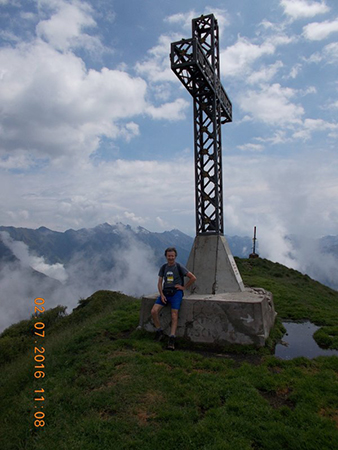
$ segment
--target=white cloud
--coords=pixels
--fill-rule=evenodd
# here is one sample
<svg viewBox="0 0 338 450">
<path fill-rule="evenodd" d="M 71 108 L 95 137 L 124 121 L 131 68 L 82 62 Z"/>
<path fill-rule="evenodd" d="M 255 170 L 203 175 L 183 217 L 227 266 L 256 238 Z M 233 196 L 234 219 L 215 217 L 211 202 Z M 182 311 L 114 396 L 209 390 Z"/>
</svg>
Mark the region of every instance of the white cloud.
<svg viewBox="0 0 338 450">
<path fill-rule="evenodd" d="M 30 267 L 37 271 L 62 282 L 66 281 L 68 277 L 63 265 L 59 263 L 53 264 L 47 264 L 44 258 L 30 254 L 29 248 L 24 242 L 13 240 L 7 232 L 0 232 L 0 236 L 2 241 L 12 252 L 20 261 L 23 267 Z"/>
<path fill-rule="evenodd" d="M 295 79 L 298 75 L 302 68 L 302 65 L 298 63 L 296 63 L 291 69 L 289 74 L 290 78 Z"/>
<path fill-rule="evenodd" d="M 316 64 L 320 63 L 323 59 L 323 55 L 319 52 L 315 52 L 308 58 L 303 57 L 303 60 L 308 63 L 312 63 Z"/>
<path fill-rule="evenodd" d="M 269 66 L 264 66 L 259 70 L 251 73 L 247 79 L 247 82 L 250 84 L 261 83 L 265 83 L 269 81 L 277 74 L 278 70 L 282 68 L 284 64 L 280 61 L 276 61 L 275 63 Z"/>
<path fill-rule="evenodd" d="M 10 31 L 6 30 L 1 30 L 0 33 L 1 38 L 5 41 L 8 42 L 12 42 L 16 43 L 21 41 L 21 38 L 14 33 Z"/>
<path fill-rule="evenodd" d="M 331 103 L 326 107 L 329 109 L 338 109 L 338 99 L 337 101 Z"/>
<path fill-rule="evenodd" d="M 165 22 L 166 22 L 170 24 L 177 24 L 181 26 L 186 30 L 184 31 L 190 31 L 191 29 L 191 20 L 199 16 L 199 13 L 194 10 L 190 10 L 189 12 L 185 13 L 177 13 L 169 16 L 165 18 Z M 188 38 L 192 36 L 186 36 L 183 38 Z"/>
<path fill-rule="evenodd" d="M 332 42 L 324 47 L 323 52 L 323 54 L 327 62 L 327 63 L 334 64 L 338 62 L 338 42 Z"/>
<path fill-rule="evenodd" d="M 124 126 L 120 126 L 120 129 L 119 136 L 123 137 L 128 143 L 132 138 L 133 138 L 139 135 L 140 134 L 139 129 L 139 125 L 134 122 L 129 122 Z"/>
<path fill-rule="evenodd" d="M 338 32 L 338 18 L 333 21 L 325 21 L 320 23 L 318 22 L 311 23 L 307 25 L 303 28 L 303 33 L 304 37 L 310 40 L 322 40 L 328 37 L 331 33 Z"/>
<path fill-rule="evenodd" d="M 145 220 L 144 225 L 152 230 L 157 227 L 156 217 L 160 216 L 165 222 L 177 227 L 181 217 L 188 211 L 191 216 L 187 222 L 182 224 L 183 231 L 189 230 L 194 222 L 194 195 L 193 188 L 194 166 L 191 157 L 184 159 L 173 156 L 173 162 L 130 160 L 117 160 L 98 163 L 94 166 L 90 161 L 82 161 L 80 165 L 53 167 L 47 167 L 42 171 L 24 175 L 4 174 L 0 180 L 0 223 L 21 226 L 35 227 L 36 223 L 54 229 L 78 228 L 92 226 L 105 222 L 128 221 L 134 223 L 136 219 L 141 217 Z M 24 215 L 24 211 L 29 211 L 28 217 Z M 125 216 L 126 211 L 133 215 Z"/>
<path fill-rule="evenodd" d="M 113 290 L 120 291 L 128 295 L 137 296 L 141 296 L 152 292 L 156 292 L 156 285 L 158 268 L 154 264 L 155 258 L 153 250 L 149 247 L 136 240 L 126 232 L 125 238 L 126 242 L 125 246 L 114 254 L 114 267 L 110 275 L 109 288 Z"/>
<path fill-rule="evenodd" d="M 133 212 L 125 211 L 124 213 L 124 217 L 129 221 L 130 221 L 139 225 L 146 223 L 146 218 L 135 215 Z"/>
<path fill-rule="evenodd" d="M 21 12 L 20 13 L 20 17 L 26 21 L 32 21 L 30 20 L 34 21 L 36 19 L 36 15 L 32 12 L 27 12 L 23 11 Z"/>
<path fill-rule="evenodd" d="M 304 59 L 307 63 L 311 63 L 318 64 L 323 61 L 328 64 L 336 64 L 338 61 L 338 42 L 333 42 L 323 47 L 322 51 L 313 53 L 309 58 L 304 58 Z"/>
<path fill-rule="evenodd" d="M 1 48 L 0 53 L 0 64 L 2 68 L 0 91 L 0 99 L 2 106 L 2 117 L 0 131 L 0 154 L 16 153 L 22 155 L 22 150 L 35 157 L 47 157 L 52 159 L 67 155 L 71 157 L 80 154 L 88 155 L 97 149 L 100 134 L 111 138 L 124 137 L 128 139 L 138 133 L 136 125 L 123 125 L 124 120 L 143 113 L 148 105 L 145 100 L 147 86 L 144 80 L 131 77 L 128 73 L 104 68 L 99 71 L 92 69 L 88 71 L 82 60 L 71 53 L 59 53 L 41 40 L 26 44 L 20 44 L 14 48 Z"/>
<path fill-rule="evenodd" d="M 255 140 L 259 142 L 272 144 L 273 145 L 284 144 L 288 142 L 290 142 L 291 139 L 287 137 L 287 134 L 285 130 L 276 130 L 278 131 L 274 131 L 273 136 L 269 137 L 256 137 Z"/>
<path fill-rule="evenodd" d="M 281 0 L 280 4 L 284 9 L 284 13 L 289 16 L 293 19 L 297 19 L 309 17 L 313 17 L 319 14 L 324 14 L 330 11 L 330 8 L 326 5 L 324 0 L 320 2 L 305 0 Z"/>
<path fill-rule="evenodd" d="M 304 114 L 304 108 L 291 102 L 292 97 L 294 97 L 296 93 L 293 89 L 282 87 L 280 84 L 276 83 L 270 86 L 261 86 L 260 90 L 249 90 L 242 93 L 239 97 L 239 103 L 241 108 L 245 113 L 249 113 L 256 120 L 272 125 L 281 125 L 300 123 L 302 115 Z"/>
<path fill-rule="evenodd" d="M 254 44 L 244 37 L 239 37 L 236 43 L 222 51 L 220 56 L 221 62 L 221 70 L 224 76 L 236 76 L 245 74 L 253 63 L 258 59 L 265 55 L 272 55 L 275 51 L 275 46 L 269 42 L 265 42 L 260 45 Z"/>
<path fill-rule="evenodd" d="M 159 107 L 152 106 L 152 105 L 147 108 L 147 112 L 152 118 L 157 119 L 166 119 L 172 121 L 180 120 L 185 118 L 185 112 L 190 105 L 186 100 L 181 99 L 177 99 L 173 102 L 164 104 Z"/>
<path fill-rule="evenodd" d="M 92 16 L 93 10 L 89 3 L 74 0 L 70 2 L 66 2 L 61 0 L 57 1 L 53 1 L 39 0 L 39 4 L 40 8 L 45 8 L 52 9 L 54 13 L 51 17 L 45 20 L 41 20 L 36 27 L 37 36 L 45 40 L 54 48 L 62 51 L 66 51 L 72 48 L 82 47 L 94 51 L 102 48 L 101 42 L 97 37 L 88 35 L 83 31 L 87 28 L 96 27 L 96 23 Z"/>
<path fill-rule="evenodd" d="M 266 240 L 265 232 L 272 235 L 279 226 L 283 229 L 278 235 L 283 237 L 287 234 L 299 234 L 310 237 L 318 237 L 325 234 L 336 234 L 336 225 L 333 221 L 338 220 L 338 207 L 334 199 L 338 192 L 336 178 L 338 174 L 337 156 L 335 150 L 320 149 L 316 151 L 305 151 L 289 157 L 282 158 L 274 153 L 246 153 L 241 156 L 232 156 L 224 159 L 224 194 L 226 234 L 233 235 L 251 235 L 253 226 L 257 225 L 259 230 L 264 228 L 264 232 L 260 231 L 260 244 Z M 266 243 L 266 247 L 274 245 L 272 239 Z M 280 261 L 277 257 L 278 251 L 273 257 Z"/>
<path fill-rule="evenodd" d="M 288 232 L 286 227 L 280 223 L 276 223 L 268 219 L 267 223 L 263 225 L 260 225 L 259 232 L 262 237 L 259 241 L 259 246 L 260 256 L 270 260 L 274 262 L 278 262 L 291 268 L 298 269 L 298 263 L 292 256 L 293 247 L 291 243 L 286 237 Z"/>
<path fill-rule="evenodd" d="M 172 82 L 177 80 L 170 67 L 168 56 L 170 53 L 170 47 L 172 42 L 179 40 L 183 37 L 177 34 L 171 34 L 169 35 L 161 35 L 158 40 L 158 44 L 150 49 L 148 52 L 148 56 L 142 61 L 137 63 L 135 67 L 137 73 L 148 78 L 151 83 L 155 83 Z"/>
<path fill-rule="evenodd" d="M 207 6 L 202 13 L 191 10 L 185 13 L 177 13 L 167 17 L 165 21 L 171 24 L 177 24 L 183 27 L 186 32 L 191 32 L 192 19 L 199 17 L 203 14 L 208 15 L 212 13 L 216 17 L 218 24 L 220 33 L 222 33 L 226 26 L 229 25 L 229 20 L 227 12 L 223 9 L 212 7 Z M 190 38 L 192 35 L 181 36 L 184 38 Z"/>
<path fill-rule="evenodd" d="M 304 120 L 304 122 L 301 128 L 293 134 L 294 139 L 295 138 L 306 140 L 310 139 L 314 132 L 329 132 L 328 135 L 330 137 L 338 137 L 338 123 L 331 123 L 326 121 L 322 119 L 308 119 L 310 118 Z"/>
<path fill-rule="evenodd" d="M 315 86 L 309 86 L 308 88 L 304 89 L 300 89 L 299 92 L 300 95 L 304 96 L 312 94 L 316 94 L 317 92 L 317 90 Z"/>
<path fill-rule="evenodd" d="M 35 228 L 37 224 L 60 230 L 95 226 L 99 223 L 120 221 L 135 224 L 140 218 L 144 219 L 142 225 L 151 230 L 178 228 L 193 235 L 195 230 L 194 187 L 194 166 L 191 156 L 185 160 L 175 158 L 172 162 L 156 161 L 135 161 L 119 160 L 100 164 L 96 167 L 86 163 L 79 171 L 77 166 L 64 170 L 47 169 L 42 173 L 26 174 L 22 183 L 20 176 L 3 176 L 0 182 L 0 223 Z M 264 223 L 267 229 L 281 223 L 289 234 L 305 229 L 310 236 L 335 233 L 338 217 L 337 194 L 337 158 L 335 153 L 322 150 L 314 151 L 283 159 L 274 152 L 250 151 L 249 145 L 245 153 L 234 156 L 225 155 L 223 159 L 224 177 L 223 176 L 226 234 L 246 235 L 252 231 L 252 226 L 256 224 L 262 227 Z M 308 127 L 317 128 L 323 124 L 306 122 Z M 270 139 L 285 140 L 285 136 L 279 134 Z M 266 138 L 266 142 L 256 142 L 262 145 L 273 143 Z M 293 148 L 294 144 L 290 143 L 288 147 Z"/>
<path fill-rule="evenodd" d="M 246 144 L 237 146 L 241 150 L 247 151 L 251 151 L 260 152 L 264 150 L 264 146 L 260 144 L 248 143 Z"/>
<path fill-rule="evenodd" d="M 158 215 L 155 220 L 156 220 L 156 222 L 160 227 L 161 229 L 166 230 L 164 229 L 169 229 L 170 226 L 171 225 L 160 217 Z"/>
<path fill-rule="evenodd" d="M 15 169 L 27 170 L 28 169 L 35 166 L 36 162 L 32 156 L 23 151 L 19 151 L 14 155 L 6 155 L 2 157 L 0 157 L 0 168 L 8 170 Z"/>
<path fill-rule="evenodd" d="M 96 37 L 87 35 L 85 31 L 89 27 L 95 27 L 96 23 L 93 18 L 94 11 L 88 3 L 75 0 L 68 2 L 61 0 L 39 0 L 40 16 L 44 16 L 36 28 L 38 36 L 24 43 L 18 40 L 12 47 L 1 47 L 0 52 L 0 100 L 2 107 L 2 115 L 0 121 L 0 166 L 7 169 L 27 169 L 52 163 L 58 165 L 85 158 L 96 153 L 99 148 L 102 137 L 112 140 L 122 139 L 128 142 L 135 137 L 140 135 L 140 129 L 134 118 L 146 115 L 157 120 L 180 120 L 185 117 L 185 110 L 188 104 L 185 100 L 179 99 L 163 103 L 169 96 L 164 92 L 168 89 L 164 86 L 157 95 L 157 105 L 151 104 L 147 82 L 139 76 L 135 77 L 123 70 L 115 70 L 104 67 L 100 69 L 88 69 L 83 59 L 73 53 L 73 48 L 92 49 L 96 46 Z M 169 42 L 171 38 L 163 36 L 157 46 L 150 50 L 149 57 L 156 68 L 160 81 L 175 77 L 168 64 Z M 140 65 L 140 74 L 148 76 L 149 67 Z M 163 76 L 164 66 L 167 72 Z"/>
<path fill-rule="evenodd" d="M 269 42 L 276 46 L 287 45 L 297 42 L 298 38 L 295 36 L 288 36 L 281 32 L 275 29 L 273 34 L 269 37 Z"/>
</svg>

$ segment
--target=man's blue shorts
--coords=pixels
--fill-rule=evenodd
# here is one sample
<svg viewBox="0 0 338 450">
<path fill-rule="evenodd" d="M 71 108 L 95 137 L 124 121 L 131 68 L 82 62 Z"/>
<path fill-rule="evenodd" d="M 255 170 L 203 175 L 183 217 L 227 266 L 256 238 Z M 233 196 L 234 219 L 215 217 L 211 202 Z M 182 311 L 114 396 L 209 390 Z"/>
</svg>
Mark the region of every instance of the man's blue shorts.
<svg viewBox="0 0 338 450">
<path fill-rule="evenodd" d="M 179 310 L 182 302 L 183 296 L 183 291 L 181 290 L 177 290 L 175 294 L 172 296 L 166 296 L 167 300 L 167 303 L 165 304 L 161 301 L 161 297 L 159 296 L 156 301 L 155 304 L 159 304 L 163 306 L 165 306 L 168 304 L 170 304 L 172 309 L 176 309 Z"/>
</svg>

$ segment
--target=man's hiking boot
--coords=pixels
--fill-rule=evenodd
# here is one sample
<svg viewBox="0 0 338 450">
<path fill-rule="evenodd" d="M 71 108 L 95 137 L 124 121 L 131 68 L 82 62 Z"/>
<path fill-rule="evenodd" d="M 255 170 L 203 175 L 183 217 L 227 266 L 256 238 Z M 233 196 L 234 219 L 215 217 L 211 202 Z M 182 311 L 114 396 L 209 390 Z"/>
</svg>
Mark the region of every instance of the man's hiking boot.
<svg viewBox="0 0 338 450">
<path fill-rule="evenodd" d="M 155 336 L 155 341 L 158 341 L 159 342 L 163 340 L 164 336 L 163 331 L 161 330 L 157 330 Z"/>
<path fill-rule="evenodd" d="M 170 336 L 169 339 L 167 349 L 170 350 L 175 350 L 175 338 L 174 336 Z"/>
</svg>

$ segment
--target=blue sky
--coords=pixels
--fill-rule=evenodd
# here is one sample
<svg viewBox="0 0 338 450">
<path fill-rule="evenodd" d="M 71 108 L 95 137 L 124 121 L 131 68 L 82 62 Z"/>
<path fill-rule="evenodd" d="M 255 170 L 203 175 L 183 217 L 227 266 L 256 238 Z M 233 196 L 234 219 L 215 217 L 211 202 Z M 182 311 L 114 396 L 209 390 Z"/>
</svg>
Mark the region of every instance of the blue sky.
<svg viewBox="0 0 338 450">
<path fill-rule="evenodd" d="M 315 237 L 338 233 L 338 166 L 337 161 L 338 113 L 338 3 L 334 0 L 319 1 L 301 0 L 175 1 L 98 0 L 94 1 L 56 0 L 0 0 L 1 39 L 0 58 L 0 169 L 1 173 L 0 224 L 36 228 L 43 225 L 59 231 L 119 222 L 158 231 L 177 228 L 193 236 L 195 232 L 192 100 L 170 69 L 170 42 L 191 36 L 191 18 L 213 12 L 219 22 L 222 82 L 233 104 L 233 122 L 222 127 L 223 152 L 225 234 L 251 235 L 255 224 L 267 257 L 285 262 L 288 253 L 287 234 Z"/>
</svg>

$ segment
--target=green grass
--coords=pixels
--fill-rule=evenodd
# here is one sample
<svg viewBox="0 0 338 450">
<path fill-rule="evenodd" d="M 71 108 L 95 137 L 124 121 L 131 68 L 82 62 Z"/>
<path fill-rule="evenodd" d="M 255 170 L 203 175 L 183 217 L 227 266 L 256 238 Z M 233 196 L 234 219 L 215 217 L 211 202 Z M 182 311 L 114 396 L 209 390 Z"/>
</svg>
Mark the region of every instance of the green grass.
<svg viewBox="0 0 338 450">
<path fill-rule="evenodd" d="M 273 293 L 275 306 L 278 313 L 283 319 L 302 320 L 307 319 L 318 325 L 322 325 L 333 326 L 337 325 L 338 309 L 338 292 L 317 282 L 295 270 L 286 267 L 278 263 L 274 263 L 264 259 L 236 259 L 237 264 L 242 276 L 245 284 L 251 286 L 259 286 L 265 288 Z"/>
<path fill-rule="evenodd" d="M 250 355 L 214 354 L 191 350 L 183 342 L 175 352 L 167 352 L 160 343 L 154 342 L 151 334 L 136 329 L 139 317 L 140 301 L 115 292 L 99 291 L 86 300 L 81 300 L 77 309 L 68 316 L 56 311 L 51 312 L 43 343 L 46 359 L 45 378 L 34 379 L 33 343 L 30 339 L 32 322 L 24 321 L 8 330 L 0 337 L 10 348 L 16 345 L 18 337 L 27 337 L 30 348 L 9 349 L 7 362 L 3 361 L 0 380 L 0 449 L 5 450 L 63 450 L 129 449 L 150 450 L 155 449 L 250 450 L 255 449 L 332 450 L 338 441 L 338 358 L 334 356 L 313 359 L 297 358 L 291 361 L 282 361 L 270 355 L 257 354 L 253 360 Z M 334 315 L 336 311 L 338 294 L 279 265 L 264 261 L 237 260 L 245 283 L 267 288 L 273 286 L 276 310 L 282 318 L 305 319 L 316 320 L 334 341 L 335 335 Z M 44 388 L 45 427 L 34 427 L 34 390 Z M 308 311 L 301 297 L 305 285 L 309 285 Z"/>
<path fill-rule="evenodd" d="M 292 320 L 299 321 L 308 320 L 322 328 L 315 333 L 314 337 L 318 344 L 325 348 L 338 349 L 338 292 L 324 285 L 297 271 L 261 258 L 255 259 L 242 259 L 236 258 L 237 265 L 246 285 L 263 287 L 273 293 L 275 308 L 278 313 L 279 318 L 283 320 Z"/>
</svg>

